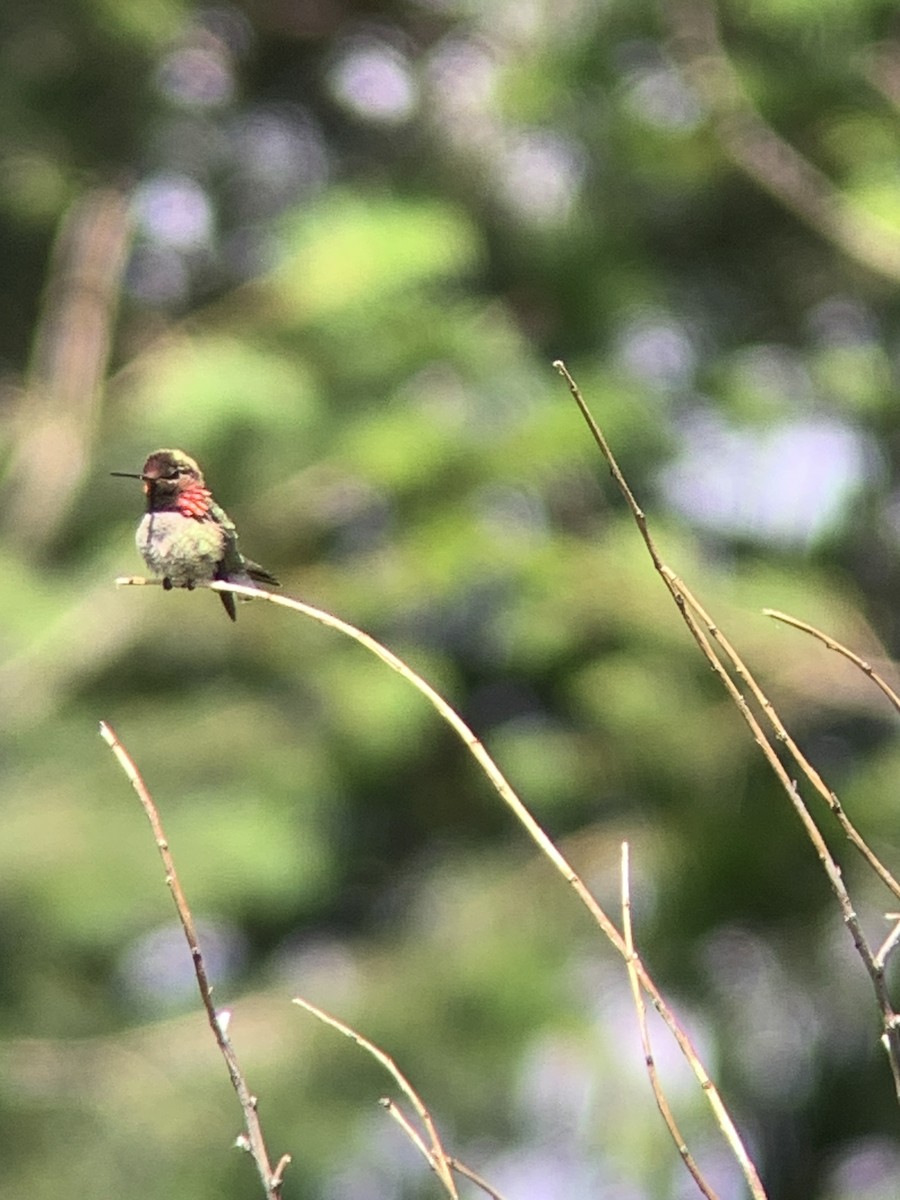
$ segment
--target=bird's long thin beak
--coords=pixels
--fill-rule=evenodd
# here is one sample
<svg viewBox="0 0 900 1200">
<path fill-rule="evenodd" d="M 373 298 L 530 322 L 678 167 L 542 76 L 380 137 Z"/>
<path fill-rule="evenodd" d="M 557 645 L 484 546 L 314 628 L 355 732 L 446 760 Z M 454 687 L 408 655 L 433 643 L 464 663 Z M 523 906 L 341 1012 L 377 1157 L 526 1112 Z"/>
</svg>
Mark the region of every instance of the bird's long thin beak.
<svg viewBox="0 0 900 1200">
<path fill-rule="evenodd" d="M 148 477 L 141 473 L 113 471 L 109 473 L 111 476 L 131 478 L 142 480 L 146 480 Z"/>
</svg>

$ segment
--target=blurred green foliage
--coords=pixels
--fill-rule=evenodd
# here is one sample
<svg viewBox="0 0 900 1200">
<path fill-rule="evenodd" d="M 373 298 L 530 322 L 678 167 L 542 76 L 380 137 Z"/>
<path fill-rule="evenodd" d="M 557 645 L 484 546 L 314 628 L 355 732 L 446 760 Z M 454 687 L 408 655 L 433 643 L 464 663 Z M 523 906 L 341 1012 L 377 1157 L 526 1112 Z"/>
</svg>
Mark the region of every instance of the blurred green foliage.
<svg viewBox="0 0 900 1200">
<path fill-rule="evenodd" d="M 112 722 L 154 791 L 254 1091 L 273 1153 L 293 1153 L 283 1195 L 358 1200 L 435 1195 L 435 1182 L 374 1102 L 391 1085 L 372 1061 L 288 1003 L 299 990 L 393 1053 L 431 1104 L 448 1146 L 513 1198 L 691 1195 L 649 1093 L 624 971 L 552 869 L 538 858 L 461 745 L 409 685 L 340 636 L 273 606 L 245 605 L 232 629 L 209 594 L 113 588 L 114 577 L 140 569 L 132 535 L 143 505 L 137 485 L 109 477 L 165 445 L 196 455 L 250 554 L 281 576 L 287 593 L 332 610 L 387 642 L 456 705 L 613 914 L 617 911 L 619 842 L 632 842 L 636 932 L 649 966 L 698 1039 L 775 1200 L 867 1200 L 896 1191 L 900 1146 L 874 1003 L 815 858 L 735 711 L 691 642 L 551 360 L 567 357 L 666 554 L 759 675 L 791 728 L 888 863 L 897 863 L 896 727 L 879 696 L 844 661 L 759 615 L 773 605 L 821 626 L 882 665 L 898 651 L 898 588 L 896 204 L 900 39 L 894 6 L 872 0 L 719 6 L 723 47 L 766 126 L 807 158 L 826 202 L 884 234 L 882 271 L 749 176 L 691 78 L 679 23 L 705 6 L 595 3 L 195 5 L 8 0 L 0 13 L 0 568 L 0 1052 L 1 1196 L 248 1196 L 259 1190 L 251 1163 L 227 1152 L 241 1116 L 204 1022 L 149 830 L 96 725 Z M 736 1169 L 665 1035 L 654 1044 L 683 1131 L 722 1196 L 742 1195 Z M 832 837 L 873 942 L 890 901 Z"/>
</svg>

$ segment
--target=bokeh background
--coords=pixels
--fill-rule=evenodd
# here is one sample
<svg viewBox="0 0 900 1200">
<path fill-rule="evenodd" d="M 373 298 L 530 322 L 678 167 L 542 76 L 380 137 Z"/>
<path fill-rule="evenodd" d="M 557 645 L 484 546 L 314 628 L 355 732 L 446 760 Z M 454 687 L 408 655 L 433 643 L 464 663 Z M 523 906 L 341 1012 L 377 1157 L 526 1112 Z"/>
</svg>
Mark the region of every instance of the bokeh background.
<svg viewBox="0 0 900 1200">
<path fill-rule="evenodd" d="M 246 605 L 232 628 L 212 595 L 113 589 L 113 577 L 141 568 L 132 537 L 143 506 L 137 483 L 109 477 L 164 445 L 195 454 L 251 553 L 283 579 L 286 591 L 362 625 L 403 655 L 459 707 L 539 818 L 614 911 L 621 838 L 632 843 L 636 932 L 649 966 L 698 1041 L 775 1200 L 882 1200 L 900 1193 L 897 1109 L 870 991 L 811 848 L 722 690 L 690 642 L 551 360 L 568 360 L 647 512 L 660 545 L 750 661 L 800 741 L 889 866 L 900 860 L 897 720 L 863 677 L 812 641 L 765 621 L 764 604 L 820 624 L 892 673 L 899 639 L 900 21 L 885 0 L 667 0 L 661 7 L 638 0 L 254 0 L 205 8 L 174 0 L 5 0 L 0 10 L 0 1107 L 0 1197 L 250 1197 L 260 1190 L 250 1159 L 229 1148 L 241 1117 L 204 1019 L 151 836 L 133 794 L 96 732 L 102 718 L 116 727 L 153 788 L 199 925 L 219 1003 L 234 1007 L 233 1037 L 256 1092 L 273 1155 L 293 1153 L 285 1200 L 392 1200 L 437 1195 L 437 1184 L 375 1101 L 391 1087 L 372 1060 L 288 1003 L 297 992 L 352 1022 L 396 1057 L 430 1103 L 449 1147 L 514 1200 L 676 1200 L 696 1194 L 655 1113 L 622 965 L 422 698 L 353 643 L 274 606 Z M 663 1077 L 694 1153 L 724 1199 L 746 1193 L 700 1096 L 665 1037 L 656 1036 Z M 866 929 L 878 943 L 891 902 L 832 836 Z"/>
</svg>

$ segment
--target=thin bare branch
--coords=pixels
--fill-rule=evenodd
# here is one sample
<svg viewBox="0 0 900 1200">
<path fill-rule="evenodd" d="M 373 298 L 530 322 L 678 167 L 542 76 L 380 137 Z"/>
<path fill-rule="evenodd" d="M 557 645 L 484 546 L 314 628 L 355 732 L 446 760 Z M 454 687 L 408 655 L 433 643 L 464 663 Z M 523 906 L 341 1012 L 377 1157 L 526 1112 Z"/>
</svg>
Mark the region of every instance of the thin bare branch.
<svg viewBox="0 0 900 1200">
<path fill-rule="evenodd" d="M 368 634 L 328 612 L 287 596 L 237 584 L 217 581 L 207 585 L 211 590 L 231 592 L 249 599 L 259 599 L 300 613 L 354 640 L 377 657 L 419 691 L 464 743 L 503 801 L 524 827 L 534 842 L 573 888 L 606 935 L 621 954 L 623 946 L 621 935 L 578 875 L 521 800 L 472 730 L 438 692 L 400 658 Z M 142 577 L 120 577 L 115 580 L 117 586 L 144 586 L 159 583 Z"/>
<path fill-rule="evenodd" d="M 430 1167 L 437 1173 L 435 1161 L 418 1130 L 414 1127 L 408 1117 L 394 1100 L 388 1097 L 383 1097 L 379 1102 L 401 1129 L 414 1146 L 423 1156 Z"/>
<path fill-rule="evenodd" d="M 730 662 L 739 678 L 745 682 L 772 726 L 777 740 L 784 745 L 813 787 L 825 801 L 848 840 L 862 855 L 870 867 L 897 899 L 900 899 L 900 884 L 869 846 L 845 812 L 837 796 L 826 784 L 820 774 L 801 751 L 787 730 L 774 707 L 733 646 L 681 580 L 673 577 L 683 596 L 703 622 Z"/>
<path fill-rule="evenodd" d="M 46 545 L 56 536 L 89 465 L 91 447 L 98 428 L 103 395 L 103 382 L 112 349 L 113 335 L 132 226 L 128 196 L 113 188 L 90 189 L 70 206 L 62 218 L 53 250 L 26 384 L 11 422 L 12 442 L 8 450 L 0 517 L 5 533 L 24 555 L 39 557 Z"/>
<path fill-rule="evenodd" d="M 895 1016 L 893 1024 L 883 1032 L 880 1040 L 889 1062 L 896 1094 L 900 1097 L 900 1067 L 896 1050 L 898 1031 L 897 1024 L 898 1020 Z"/>
<path fill-rule="evenodd" d="M 473 732 L 457 713 L 428 683 L 397 656 L 369 635 L 332 614 L 289 597 L 235 584 L 218 581 L 208 585 L 212 590 L 227 591 L 251 599 L 260 599 L 298 612 L 358 642 L 406 680 L 422 694 L 464 743 L 501 798 L 545 856 L 569 884 L 615 950 L 625 959 L 625 944 L 621 934 L 585 883 L 531 814 Z M 690 1039 L 641 962 L 634 965 L 642 986 L 670 1031 L 694 1074 L 729 1146 L 744 1175 L 753 1200 L 766 1200 L 766 1193 L 726 1107 Z M 140 577 L 119 577 L 116 586 L 142 586 L 153 582 Z"/>
<path fill-rule="evenodd" d="M 271 1176 L 271 1185 L 277 1191 L 281 1188 L 285 1171 L 292 1161 L 292 1156 L 286 1153 L 281 1156 Z"/>
<path fill-rule="evenodd" d="M 896 39 L 886 39 L 870 48 L 863 58 L 861 64 L 863 73 L 870 84 L 895 108 L 900 109 L 900 46 Z"/>
<path fill-rule="evenodd" d="M 721 147 L 739 169 L 841 252 L 874 273 L 895 283 L 900 279 L 900 242 L 894 230 L 845 198 L 825 174 L 806 159 L 765 122 L 749 96 L 731 62 L 720 37 L 716 9 L 711 0 L 664 0 L 659 7 L 671 30 L 670 47 L 677 62 L 708 109 Z"/>
<path fill-rule="evenodd" d="M 718 1195 L 707 1182 L 690 1152 L 680 1131 L 662 1087 L 652 1050 L 643 993 L 636 968 L 639 957 L 634 947 L 632 927 L 629 858 L 629 844 L 623 841 L 621 849 L 621 901 L 624 939 L 627 953 L 626 962 L 635 1010 L 637 1014 L 644 1059 L 654 1097 L 661 1115 L 681 1158 L 702 1194 L 709 1200 L 718 1200 Z"/>
<path fill-rule="evenodd" d="M 900 713 L 900 697 L 866 660 L 826 633 L 812 625 L 778 610 L 763 608 L 763 614 L 773 619 L 807 633 L 818 639 L 829 649 L 848 659 L 878 687 L 890 702 L 896 711 Z"/>
<path fill-rule="evenodd" d="M 455 1200 L 459 1199 L 449 1165 L 449 1159 L 443 1146 L 428 1108 L 391 1056 L 344 1022 L 324 1011 L 303 998 L 297 997 L 292 1001 L 323 1022 L 352 1040 L 365 1050 L 389 1072 L 413 1106 L 425 1129 L 431 1144 L 429 1150 L 417 1137 L 412 1139 L 423 1152 L 448 1193 Z M 408 1135 L 413 1131 L 404 1124 Z M 387 1108 L 391 1101 L 383 1101 Z"/>
<path fill-rule="evenodd" d="M 449 1161 L 454 1171 L 463 1176 L 482 1190 L 494 1200 L 505 1200 L 502 1194 L 495 1188 L 486 1181 L 477 1173 L 465 1164 L 455 1157 L 451 1157 Z"/>
<path fill-rule="evenodd" d="M 725 688 L 749 728 L 754 739 L 780 783 L 797 815 L 822 865 L 856 949 L 870 977 L 883 1022 L 884 1043 L 888 1048 L 891 1070 L 897 1087 L 900 1080 L 900 1029 L 889 996 L 883 970 L 876 962 L 844 884 L 841 871 L 800 794 L 795 781 L 790 778 L 774 748 L 695 617 L 695 611 L 713 635 L 730 646 L 679 577 L 664 563 L 649 531 L 646 519 L 626 482 L 607 442 L 588 407 L 575 381 L 562 361 L 553 364 L 565 380 L 620 490 L 644 540 L 654 566 L 663 581 L 696 643 Z M 749 681 L 749 673 L 741 662 L 742 677 Z M 900 1100 L 900 1085 L 896 1093 Z"/>
<path fill-rule="evenodd" d="M 383 1097 L 380 1102 L 439 1177 L 449 1195 L 458 1200 L 454 1182 L 449 1174 L 450 1169 L 467 1178 L 495 1200 L 504 1200 L 501 1194 L 478 1174 L 457 1158 L 447 1154 L 440 1139 L 429 1110 L 406 1076 L 401 1072 L 393 1058 L 347 1024 L 302 998 L 296 997 L 293 1002 L 355 1042 L 368 1052 L 390 1073 L 414 1107 L 427 1132 L 431 1144 L 430 1148 L 406 1115 L 392 1099 Z"/>
<path fill-rule="evenodd" d="M 894 913 L 887 913 L 886 918 L 895 922 L 894 927 L 875 955 L 875 961 L 880 969 L 884 969 L 889 957 L 900 941 L 900 914 Z"/>
<path fill-rule="evenodd" d="M 267 1200 L 279 1200 L 284 1171 L 290 1160 L 289 1154 L 281 1157 L 276 1168 L 272 1169 L 257 1110 L 257 1099 L 250 1091 L 227 1032 L 228 1021 L 215 1009 L 192 913 L 181 886 L 156 805 L 135 763 L 109 724 L 101 721 L 100 728 L 101 736 L 111 749 L 138 796 L 151 827 L 165 870 L 165 875 L 190 951 L 200 994 L 210 1026 L 225 1062 L 244 1115 L 246 1138 L 241 1140 L 251 1155 L 257 1168 Z"/>
</svg>

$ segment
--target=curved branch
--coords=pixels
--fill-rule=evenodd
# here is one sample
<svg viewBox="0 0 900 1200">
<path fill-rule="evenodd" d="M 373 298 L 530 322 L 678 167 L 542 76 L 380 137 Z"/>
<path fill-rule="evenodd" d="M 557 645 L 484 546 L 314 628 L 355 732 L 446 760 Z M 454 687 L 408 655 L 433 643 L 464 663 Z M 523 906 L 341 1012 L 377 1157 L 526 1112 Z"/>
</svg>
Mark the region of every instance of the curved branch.
<svg viewBox="0 0 900 1200">
<path fill-rule="evenodd" d="M 659 7 L 670 31 L 670 52 L 705 105 L 722 148 L 735 165 L 786 208 L 852 260 L 891 282 L 900 281 L 900 237 L 893 228 L 869 215 L 846 199 L 823 172 L 813 165 L 764 120 L 747 93 L 722 43 L 714 4 L 709 0 L 664 0 Z"/>
<path fill-rule="evenodd" d="M 522 825 L 539 849 L 569 884 L 610 943 L 627 964 L 629 952 L 624 938 L 591 891 L 519 797 L 472 730 L 438 692 L 393 652 L 363 631 L 328 612 L 290 597 L 224 581 L 216 581 L 205 585 L 213 590 L 265 601 L 301 613 L 357 642 L 415 687 L 462 740 L 503 801 Z M 753 1200 L 766 1200 L 766 1194 L 756 1169 L 718 1091 L 690 1039 L 640 960 L 633 960 L 633 969 L 642 987 L 667 1026 L 701 1087 L 733 1155 L 743 1173 Z M 138 577 L 119 577 L 116 586 L 139 586 L 160 582 Z"/>
</svg>

